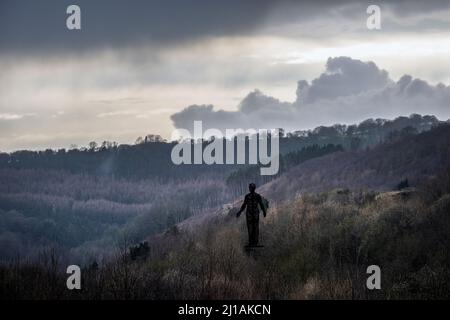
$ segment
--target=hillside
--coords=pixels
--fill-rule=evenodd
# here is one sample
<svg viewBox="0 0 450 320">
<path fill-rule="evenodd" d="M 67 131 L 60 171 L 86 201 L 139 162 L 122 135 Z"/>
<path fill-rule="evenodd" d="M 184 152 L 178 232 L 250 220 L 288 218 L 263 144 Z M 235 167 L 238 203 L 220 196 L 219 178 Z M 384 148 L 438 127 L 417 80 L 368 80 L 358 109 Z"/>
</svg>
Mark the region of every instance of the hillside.
<svg viewBox="0 0 450 320">
<path fill-rule="evenodd" d="M 299 163 L 257 190 L 271 202 L 268 218 L 261 220 L 260 234 L 264 249 L 249 254 L 242 248 L 246 241 L 245 218 L 236 219 L 233 208 L 240 205 L 243 196 L 234 199 L 226 185 L 211 177 L 207 182 L 202 178 L 181 184 L 176 182 L 170 184 L 149 180 L 132 181 L 52 171 L 25 169 L 1 170 L 0 219 L 2 257 L 13 257 L 0 265 L 0 296 L 4 298 L 138 299 L 287 299 L 344 299 L 446 298 L 450 297 L 450 254 L 448 244 L 450 240 L 450 125 L 441 125 L 423 133 L 404 132 L 371 149 L 356 151 L 335 150 L 330 154 L 320 152 L 328 149 L 308 148 L 298 155 Z M 65 266 L 76 261 L 77 254 L 89 258 L 83 260 L 84 292 L 65 291 Z M 383 291 L 372 292 L 365 289 L 366 266 L 378 264 L 383 269 Z M 396 189 L 400 181 L 407 178 L 415 192 L 383 192 Z M 14 256 L 14 251 L 33 252 L 37 259 L 31 260 Z"/>
<path fill-rule="evenodd" d="M 234 214 L 242 199 L 238 199 L 211 214 L 192 217 L 164 234 L 147 239 L 147 250 L 130 251 L 132 255 L 130 267 L 137 272 L 137 279 L 144 278 L 149 267 L 161 291 L 151 293 L 157 298 L 182 299 L 446 299 L 450 296 L 449 278 L 450 272 L 450 163 L 450 125 L 444 125 L 422 134 L 408 136 L 363 152 L 340 152 L 306 161 L 258 190 L 273 201 L 267 218 L 261 218 L 261 240 L 265 247 L 249 253 L 242 248 L 246 241 L 245 218 L 237 219 Z M 372 264 L 380 266 L 383 271 L 382 291 L 370 291 L 365 288 L 366 267 Z M 309 188 L 303 187 L 307 170 L 318 168 L 323 168 L 311 173 L 323 172 L 322 187 L 317 183 Z M 397 188 L 399 179 L 407 176 L 414 188 L 401 192 L 385 191 Z M 280 190 L 280 186 L 289 182 L 287 189 Z M 336 179 L 325 179 L 332 174 L 336 174 Z M 140 291 L 145 296 L 145 284 Z M 336 173 L 346 169 L 342 174 Z"/>
<path fill-rule="evenodd" d="M 276 201 L 290 199 L 299 194 L 320 192 L 336 188 L 348 188 L 354 190 L 360 189 L 373 190 L 392 190 L 404 179 L 408 179 L 410 185 L 414 186 L 432 176 L 444 167 L 450 158 L 450 125 L 442 125 L 432 130 L 416 135 L 409 135 L 391 143 L 385 143 L 365 151 L 347 151 L 334 153 L 307 161 L 296 166 L 273 181 L 264 186 L 260 191 Z"/>
<path fill-rule="evenodd" d="M 236 219 L 232 210 L 227 209 L 189 219 L 198 222 L 190 228 L 173 226 L 163 233 L 149 237 L 146 242 L 135 245 L 130 244 L 119 247 L 113 260 L 93 261 L 83 267 L 83 291 L 70 291 L 63 289 L 66 278 L 64 265 L 56 251 L 49 251 L 41 257 L 40 263 L 16 262 L 0 266 L 0 297 L 11 299 L 273 299 L 448 299 L 450 295 L 450 214 L 450 158 L 443 158 L 448 149 L 449 126 L 434 129 L 417 137 L 410 138 L 366 152 L 364 159 L 384 150 L 407 152 L 400 147 L 406 143 L 424 153 L 415 160 L 408 157 L 411 167 L 428 159 L 430 154 L 437 158 L 434 174 L 425 181 L 418 178 L 415 192 L 405 193 L 351 190 L 342 189 L 301 195 L 286 201 L 278 200 L 271 205 L 267 218 L 261 218 L 260 235 L 264 248 L 249 253 L 244 250 L 246 239 L 245 218 Z M 382 290 L 366 290 L 367 266 L 376 264 L 382 269 Z M 264 187 L 266 196 L 270 197 L 271 186 L 280 182 L 276 180 Z M 446 165 L 439 169 L 440 159 L 446 159 Z M 430 149 L 422 145 L 432 140 Z M 423 176 L 429 176 L 433 172 L 427 169 Z M 320 162 L 324 159 L 313 159 L 308 162 Z M 405 161 L 398 161 L 398 165 L 405 165 Z M 329 155 L 324 158 L 337 159 Z"/>
<path fill-rule="evenodd" d="M 281 203 L 294 200 L 302 195 L 341 190 L 349 190 L 353 192 L 366 191 L 384 191 L 395 190 L 401 181 L 407 180 L 410 187 L 416 187 L 424 183 L 441 171 L 449 164 L 450 154 L 450 125 L 443 124 L 433 129 L 419 134 L 408 134 L 398 137 L 392 141 L 380 144 L 371 149 L 360 151 L 340 151 L 307 160 L 291 168 L 273 180 L 259 187 L 257 191 L 270 200 L 272 204 Z M 240 207 L 242 200 L 242 195 L 230 203 L 224 205 L 212 214 L 206 212 L 192 217 L 178 224 L 183 229 L 194 230 L 198 225 L 210 220 L 216 216 L 227 215 L 230 209 Z"/>
<path fill-rule="evenodd" d="M 158 135 L 149 134 L 145 138 L 139 137 L 133 145 L 119 145 L 115 142 L 105 141 L 98 143 L 92 140 L 87 147 L 54 150 L 50 149 L 39 151 L 21 150 L 9 153 L 0 153 L 0 169 L 28 169 L 57 170 L 77 174 L 82 174 L 131 180 L 150 179 L 157 179 L 162 182 L 177 180 L 186 180 L 207 174 L 212 175 L 222 174 L 227 175 L 243 166 L 233 165 L 212 165 L 178 166 L 172 163 L 170 154 L 175 142 L 167 142 Z M 301 150 L 306 147 L 316 145 L 322 146 L 330 144 L 342 146 L 345 150 L 361 150 L 389 139 L 403 130 L 409 132 L 418 133 L 429 130 L 438 125 L 444 123 L 433 116 L 412 114 L 408 117 L 398 117 L 392 120 L 380 119 L 368 119 L 360 123 L 348 126 L 339 124 L 327 127 L 323 126 L 310 130 L 282 133 L 280 141 L 280 152 L 284 155 Z M 204 146 L 209 142 L 203 141 Z"/>
<path fill-rule="evenodd" d="M 329 170 L 333 168 L 328 161 L 334 157 L 343 157 L 336 165 L 354 166 L 358 170 L 356 159 L 364 156 L 366 148 L 382 141 L 390 141 L 429 130 L 442 122 L 431 116 L 412 115 L 408 117 L 399 117 L 393 120 L 369 119 L 357 125 L 321 127 L 312 130 L 282 134 L 280 144 L 283 154 L 280 160 L 280 176 L 260 178 L 258 166 L 217 165 L 175 166 L 170 159 L 170 151 L 174 144 L 166 142 L 159 136 L 149 135 L 136 141 L 136 145 L 118 145 L 110 142 L 90 143 L 88 148 L 35 151 L 24 150 L 11 153 L 0 153 L 0 261 L 6 262 L 17 257 L 35 259 L 47 248 L 56 248 L 74 261 L 84 263 L 94 257 L 101 259 L 110 257 L 117 244 L 125 239 L 129 243 L 134 243 L 169 229 L 187 219 L 187 223 L 198 220 L 218 210 L 225 204 L 240 198 L 245 191 L 249 181 L 255 181 L 259 185 L 277 178 L 267 195 L 272 202 L 304 191 L 304 186 L 309 186 L 310 190 L 319 190 L 322 184 L 319 180 L 314 183 L 307 180 L 320 174 L 321 170 Z M 291 172 L 299 163 L 301 168 L 311 168 L 304 174 Z M 289 176 L 297 178 L 287 183 L 281 182 Z M 324 180 L 322 188 L 327 188 L 332 182 Z M 343 177 L 329 171 L 343 182 Z M 395 184 L 401 175 L 392 179 Z M 283 187 L 287 193 L 283 195 Z"/>
</svg>

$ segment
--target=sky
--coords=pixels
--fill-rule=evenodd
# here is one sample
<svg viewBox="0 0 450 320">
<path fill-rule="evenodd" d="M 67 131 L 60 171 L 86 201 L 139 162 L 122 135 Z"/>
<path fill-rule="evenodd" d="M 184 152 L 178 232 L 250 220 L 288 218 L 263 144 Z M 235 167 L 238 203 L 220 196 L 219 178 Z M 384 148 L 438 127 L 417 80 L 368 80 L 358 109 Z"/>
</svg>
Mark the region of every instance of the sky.
<svg viewBox="0 0 450 320">
<path fill-rule="evenodd" d="M 388 118 L 415 113 L 432 114 L 443 120 L 450 119 L 450 1 L 365 1 L 337 0 L 333 1 L 203 0 L 126 1 L 122 0 L 39 0 L 0 0 L 0 151 L 68 148 L 72 145 L 85 146 L 91 141 L 116 141 L 120 143 L 133 143 L 137 137 L 152 133 L 169 139 L 175 128 L 191 128 L 194 120 L 203 120 L 205 128 L 284 128 L 288 130 L 310 129 L 320 125 L 357 123 L 368 118 Z M 381 10 L 381 30 L 369 30 L 366 25 L 368 4 L 377 4 Z M 77 4 L 81 10 L 81 30 L 67 30 L 67 6 Z"/>
</svg>

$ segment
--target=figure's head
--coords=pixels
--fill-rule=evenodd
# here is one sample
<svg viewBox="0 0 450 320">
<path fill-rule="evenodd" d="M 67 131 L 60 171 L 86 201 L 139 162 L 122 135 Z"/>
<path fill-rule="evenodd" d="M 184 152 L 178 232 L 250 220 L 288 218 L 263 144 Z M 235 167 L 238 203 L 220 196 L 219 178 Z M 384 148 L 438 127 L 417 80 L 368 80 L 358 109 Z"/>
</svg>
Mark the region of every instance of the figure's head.
<svg viewBox="0 0 450 320">
<path fill-rule="evenodd" d="M 256 188 L 256 187 L 255 183 L 250 183 L 249 186 L 249 190 L 250 192 L 254 192 Z"/>
</svg>

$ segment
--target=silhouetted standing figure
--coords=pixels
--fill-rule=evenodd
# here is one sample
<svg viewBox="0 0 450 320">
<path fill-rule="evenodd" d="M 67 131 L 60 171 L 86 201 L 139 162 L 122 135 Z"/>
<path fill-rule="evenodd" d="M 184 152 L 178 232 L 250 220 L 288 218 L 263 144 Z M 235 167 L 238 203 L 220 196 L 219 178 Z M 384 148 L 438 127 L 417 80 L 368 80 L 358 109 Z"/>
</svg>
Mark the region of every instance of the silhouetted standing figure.
<svg viewBox="0 0 450 320">
<path fill-rule="evenodd" d="M 250 193 L 245 196 L 244 202 L 241 207 L 239 211 L 237 212 L 236 217 L 239 217 L 242 212 L 246 209 L 246 219 L 249 238 L 249 246 L 253 247 L 258 245 L 259 231 L 259 206 L 263 212 L 264 217 L 266 217 L 266 209 L 263 203 L 261 195 L 255 192 L 257 186 L 253 183 L 249 183 L 249 189 Z"/>
</svg>

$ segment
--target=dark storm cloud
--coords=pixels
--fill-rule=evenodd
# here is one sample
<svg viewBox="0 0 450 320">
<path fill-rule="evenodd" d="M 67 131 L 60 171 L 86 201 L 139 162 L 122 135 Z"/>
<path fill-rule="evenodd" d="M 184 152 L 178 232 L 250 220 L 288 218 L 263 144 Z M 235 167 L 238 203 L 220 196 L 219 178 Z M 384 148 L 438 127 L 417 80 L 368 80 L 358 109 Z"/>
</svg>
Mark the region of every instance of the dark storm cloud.
<svg viewBox="0 0 450 320">
<path fill-rule="evenodd" d="M 1 0 L 0 5 L 0 52 L 15 52 L 32 53 L 38 51 L 45 52 L 53 50 L 67 51 L 103 47 L 133 46 L 151 43 L 161 46 L 204 37 L 228 35 L 245 34 L 255 31 L 264 23 L 281 24 L 291 21 L 299 22 L 319 18 L 341 6 L 352 3 L 358 4 L 358 13 L 366 2 L 350 0 L 325 1 L 261 0 L 230 0 L 224 1 L 202 0 L 154 0 L 150 1 L 138 0 L 131 1 L 119 0 L 43 0 L 39 1 L 11 0 Z M 398 14 L 404 14 L 442 9 L 449 6 L 448 1 L 379 1 L 381 5 L 388 3 Z M 68 31 L 65 25 L 66 9 L 69 4 L 78 4 L 82 11 L 82 31 Z M 272 21 L 268 21 L 271 12 L 282 8 L 281 13 Z"/>
<path fill-rule="evenodd" d="M 79 49 L 103 46 L 120 46 L 144 44 L 148 42 L 165 43 L 171 43 L 200 37 L 232 34 L 250 31 L 260 23 L 275 2 L 266 0 L 252 0 L 248 1 L 234 0 L 221 1 L 201 0 L 154 0 L 150 1 L 138 0 L 131 1 L 117 0 L 78 0 L 74 1 L 60 0 L 27 1 L 21 0 L 2 0 L 0 7 L 0 42 L 1 50 L 47 50 L 58 49 L 62 50 Z M 71 4 L 76 4 L 80 6 L 82 15 L 82 31 L 70 31 L 66 29 L 66 7 Z"/>
<path fill-rule="evenodd" d="M 384 0 L 382 1 L 372 1 L 371 5 L 372 4 L 389 5 L 394 13 L 400 15 L 412 15 L 420 13 L 425 13 L 433 11 L 438 11 L 450 8 L 450 2 L 446 0 L 430 0 L 426 1 L 414 0 Z"/>
<path fill-rule="evenodd" d="M 431 114 L 445 118 L 450 118 L 450 108 L 448 104 L 450 100 L 450 87 L 442 84 L 434 86 L 420 79 L 416 79 L 406 74 L 396 82 L 390 79 L 387 72 L 378 68 L 373 62 L 364 62 L 346 57 L 328 58 L 325 72 L 310 83 L 304 80 L 298 81 L 297 98 L 293 103 L 282 102 L 257 90 L 249 94 L 239 105 L 237 111 L 214 110 L 213 105 L 191 106 L 178 113 L 173 114 L 171 118 L 176 128 L 183 128 L 191 130 L 194 121 L 202 120 L 204 128 L 217 128 L 223 130 L 229 128 L 261 128 L 265 129 L 282 127 L 288 130 L 294 130 L 336 123 L 353 123 L 371 117 L 384 117 L 389 118 L 401 115 L 408 115 L 412 113 Z"/>
</svg>

